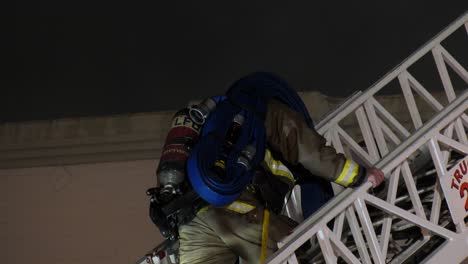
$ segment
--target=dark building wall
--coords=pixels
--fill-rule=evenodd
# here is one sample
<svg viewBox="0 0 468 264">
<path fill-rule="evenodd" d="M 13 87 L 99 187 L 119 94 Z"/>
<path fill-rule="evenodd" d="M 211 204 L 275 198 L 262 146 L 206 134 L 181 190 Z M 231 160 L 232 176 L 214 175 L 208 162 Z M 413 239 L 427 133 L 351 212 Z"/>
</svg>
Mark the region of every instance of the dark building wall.
<svg viewBox="0 0 468 264">
<path fill-rule="evenodd" d="M 29 263 L 48 264 L 52 263 L 71 264 L 134 263 L 161 241 L 161 236 L 148 217 L 148 199 L 145 193 L 146 189 L 155 185 L 154 173 L 156 162 L 152 160 L 135 161 L 19 169 L 9 170 L 0 170 L 1 209 L 0 220 L 1 229 L 0 250 L 1 263 Z"/>
</svg>

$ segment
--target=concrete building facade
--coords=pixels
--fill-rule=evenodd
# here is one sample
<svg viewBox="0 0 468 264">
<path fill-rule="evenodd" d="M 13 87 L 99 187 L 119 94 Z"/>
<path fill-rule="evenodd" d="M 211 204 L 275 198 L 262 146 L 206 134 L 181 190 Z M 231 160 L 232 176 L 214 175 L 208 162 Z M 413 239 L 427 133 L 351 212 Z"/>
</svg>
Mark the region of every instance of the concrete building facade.
<svg viewBox="0 0 468 264">
<path fill-rule="evenodd" d="M 3 263 L 62 263 L 66 264 L 85 263 L 134 263 L 147 251 L 159 243 L 162 238 L 148 216 L 148 198 L 145 194 L 146 189 L 156 184 L 155 169 L 173 112 L 144 113 L 97 117 L 62 119 L 0 124 L 0 212 L 0 257 Z M 331 98 L 315 92 L 301 93 L 314 120 L 318 121 L 345 98 Z M 407 110 L 401 108 L 403 98 L 399 96 L 383 96 L 376 98 L 405 125 L 411 126 Z M 433 111 L 423 107 L 423 119 L 433 115 Z M 345 126 L 356 126 L 355 120 L 345 120 Z M 359 141 L 359 134 L 353 135 Z M 441 96 L 435 97 L 444 102 Z"/>
</svg>

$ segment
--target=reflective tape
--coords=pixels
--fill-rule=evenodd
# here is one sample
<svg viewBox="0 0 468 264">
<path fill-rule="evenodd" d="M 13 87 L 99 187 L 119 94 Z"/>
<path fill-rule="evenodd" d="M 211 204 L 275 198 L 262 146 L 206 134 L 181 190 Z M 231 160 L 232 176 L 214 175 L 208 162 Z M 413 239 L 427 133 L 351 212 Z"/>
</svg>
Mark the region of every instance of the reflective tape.
<svg viewBox="0 0 468 264">
<path fill-rule="evenodd" d="M 280 161 L 273 158 L 269 149 L 266 149 L 264 161 L 270 170 L 273 174 L 278 176 L 285 177 L 294 183 L 296 181 L 295 180 L 291 171 Z"/>
<path fill-rule="evenodd" d="M 348 187 L 354 180 L 359 171 L 359 165 L 355 162 L 353 160 L 347 159 L 343 169 L 341 173 L 337 179 L 334 182 L 343 186 Z"/>
<path fill-rule="evenodd" d="M 247 203 L 238 201 L 235 201 L 229 205 L 224 207 L 225 208 L 232 211 L 242 214 L 248 213 L 254 209 L 256 207 Z M 197 213 L 197 214 L 201 214 L 205 212 L 209 209 L 211 208 L 211 204 L 200 209 Z"/>
<path fill-rule="evenodd" d="M 255 209 L 255 206 L 251 205 L 247 203 L 238 201 L 235 201 L 229 205 L 225 207 L 227 209 L 238 213 L 243 214 L 247 213 Z"/>
<path fill-rule="evenodd" d="M 206 206 L 202 208 L 197 212 L 197 214 L 201 214 L 207 211 L 211 206 Z"/>
<path fill-rule="evenodd" d="M 264 160 L 269 169 L 271 173 L 277 176 L 285 177 L 294 183 L 295 180 L 291 171 L 280 161 L 273 158 L 271 152 L 267 148 Z M 242 214 L 247 213 L 255 209 L 255 206 L 249 204 L 244 202 L 239 201 L 235 201 L 227 206 L 225 206 L 226 209 Z"/>
</svg>

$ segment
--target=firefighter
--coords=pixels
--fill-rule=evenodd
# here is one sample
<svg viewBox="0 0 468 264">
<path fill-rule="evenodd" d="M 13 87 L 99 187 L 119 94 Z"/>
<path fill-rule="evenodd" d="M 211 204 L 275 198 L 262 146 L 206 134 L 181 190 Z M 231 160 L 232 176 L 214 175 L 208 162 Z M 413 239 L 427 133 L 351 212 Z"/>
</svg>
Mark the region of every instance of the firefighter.
<svg viewBox="0 0 468 264">
<path fill-rule="evenodd" d="M 180 244 L 179 253 L 180 263 L 235 263 L 239 257 L 250 263 L 261 263 L 277 249 L 277 242 L 292 232 L 297 223 L 281 214 L 284 198 L 295 184 L 307 182 L 334 182 L 345 187 L 355 187 L 367 181 L 371 182 L 374 188 L 384 180 L 383 172 L 375 168 L 366 168 L 336 152 L 334 148 L 325 145 L 325 139 L 314 130 L 312 121 L 303 103 L 295 91 L 288 86 L 280 77 L 270 73 L 254 73 L 239 80 L 232 85 L 224 97 L 213 98 L 186 112 L 192 121 L 190 139 L 191 145 L 186 148 L 186 155 L 178 161 L 186 169 L 176 178 L 173 172 L 164 176 L 163 169 L 158 168 L 158 177 L 162 185 L 161 190 L 170 189 L 166 193 L 177 194 L 178 186 L 183 182 L 189 182 L 190 187 L 201 199 L 191 199 L 195 205 L 191 206 L 193 215 L 180 217 L 183 221 L 177 222 L 177 234 Z M 324 197 L 328 191 L 326 187 L 318 191 L 317 199 L 306 201 L 318 207 L 327 201 Z"/>
</svg>

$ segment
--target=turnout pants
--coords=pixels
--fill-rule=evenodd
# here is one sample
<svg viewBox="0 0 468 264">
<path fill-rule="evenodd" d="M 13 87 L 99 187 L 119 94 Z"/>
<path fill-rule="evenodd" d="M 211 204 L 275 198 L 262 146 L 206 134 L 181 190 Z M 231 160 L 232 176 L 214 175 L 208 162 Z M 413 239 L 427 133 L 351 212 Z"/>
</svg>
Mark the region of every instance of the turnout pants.
<svg viewBox="0 0 468 264">
<path fill-rule="evenodd" d="M 234 264 L 239 257 L 251 264 L 260 263 L 261 243 L 263 221 L 263 208 L 255 208 L 254 211 L 244 215 L 221 208 L 210 207 L 208 210 L 200 213 L 188 224 L 184 225 L 179 228 L 180 244 L 179 255 L 181 264 L 196 264 L 200 263 L 215 264 Z M 277 243 L 291 232 L 295 224 L 285 216 L 279 216 L 271 213 L 270 216 L 267 249 L 267 256 L 271 255 L 277 248 Z M 260 214 L 255 217 L 257 221 L 250 220 L 250 213 L 255 213 Z"/>
</svg>

